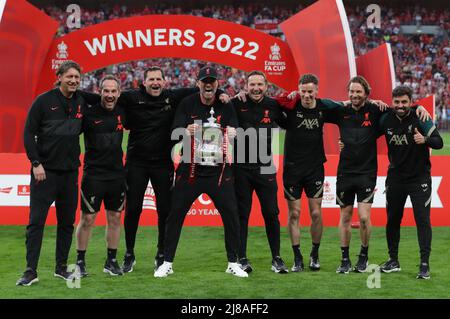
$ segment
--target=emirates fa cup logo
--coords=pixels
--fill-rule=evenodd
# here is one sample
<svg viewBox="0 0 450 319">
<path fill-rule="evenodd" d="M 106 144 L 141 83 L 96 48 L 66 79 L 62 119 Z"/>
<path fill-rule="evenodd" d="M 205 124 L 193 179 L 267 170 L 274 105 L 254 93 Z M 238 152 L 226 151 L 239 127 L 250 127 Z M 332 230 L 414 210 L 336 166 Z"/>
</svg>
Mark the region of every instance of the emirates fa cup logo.
<svg viewBox="0 0 450 319">
<path fill-rule="evenodd" d="M 62 41 L 57 47 L 58 51 L 56 55 L 58 59 L 67 59 L 69 55 L 68 54 L 67 50 L 68 46 Z"/>
<path fill-rule="evenodd" d="M 270 60 L 277 60 L 277 61 L 281 59 L 280 48 L 276 43 L 274 45 L 270 47 L 271 53 L 269 56 Z"/>
</svg>

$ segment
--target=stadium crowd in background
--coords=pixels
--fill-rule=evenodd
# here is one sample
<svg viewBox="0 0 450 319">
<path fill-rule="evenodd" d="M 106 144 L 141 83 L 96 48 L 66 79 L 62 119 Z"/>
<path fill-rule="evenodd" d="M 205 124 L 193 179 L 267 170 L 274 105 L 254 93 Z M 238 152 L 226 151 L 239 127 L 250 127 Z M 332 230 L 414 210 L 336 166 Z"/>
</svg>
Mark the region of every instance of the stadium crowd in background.
<svg viewBox="0 0 450 319">
<path fill-rule="evenodd" d="M 386 42 L 391 44 L 395 67 L 397 85 L 405 85 L 413 88 L 413 100 L 417 100 L 432 94 L 436 96 L 436 120 L 440 129 L 449 128 L 448 118 L 450 61 L 449 31 L 450 27 L 450 10 L 437 10 L 413 5 L 399 8 L 391 8 L 381 7 L 381 28 L 368 28 L 366 21 L 367 15 L 365 6 L 347 6 L 346 10 L 353 39 L 355 55 L 359 56 Z M 147 14 L 186 14 L 213 18 L 229 21 L 258 29 L 261 23 L 278 24 L 303 9 L 303 5 L 287 6 L 259 4 L 215 5 L 195 9 L 167 4 L 156 3 L 150 6 L 102 5 L 95 9 L 82 8 L 81 17 L 81 28 L 114 19 Z M 153 65 L 160 65 L 165 72 L 168 84 L 172 87 L 194 86 L 196 73 L 204 65 L 201 61 L 162 58 L 127 62 L 85 74 L 80 85 L 82 89 L 98 91 L 99 80 L 108 73 L 118 76 L 122 82 L 122 89 L 136 88 L 142 79 L 144 70 Z M 245 83 L 245 72 L 224 66 L 218 66 L 219 78 L 222 79 L 219 84 L 229 95 L 233 95 L 243 88 Z M 65 22 L 69 14 L 64 7 L 51 6 L 41 8 L 49 15 L 61 23 L 57 35 L 63 35 L 77 29 L 69 29 Z M 401 25 L 412 25 L 417 26 L 432 25 L 440 28 L 437 35 L 418 33 L 413 35 L 401 33 Z M 280 89 L 271 85 L 267 93 L 272 96 L 280 93 Z M 266 31 L 273 35 L 283 37 L 280 27 Z"/>
</svg>

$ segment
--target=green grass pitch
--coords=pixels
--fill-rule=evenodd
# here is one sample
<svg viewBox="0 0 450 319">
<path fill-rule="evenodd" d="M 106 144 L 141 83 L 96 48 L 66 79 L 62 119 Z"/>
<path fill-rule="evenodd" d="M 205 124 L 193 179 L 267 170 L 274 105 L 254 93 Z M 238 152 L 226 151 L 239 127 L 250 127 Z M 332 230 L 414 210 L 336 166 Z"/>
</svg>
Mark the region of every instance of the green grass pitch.
<svg viewBox="0 0 450 319">
<path fill-rule="evenodd" d="M 15 283 L 25 266 L 24 226 L 0 226 L 0 250 L 1 254 L 0 273 L 0 284 L 1 298 L 147 298 L 205 298 L 209 299 L 220 298 L 240 299 L 247 298 L 278 298 L 282 299 L 323 298 L 370 298 L 391 299 L 414 298 L 450 298 L 450 272 L 448 265 L 450 228 L 438 227 L 433 228 L 433 249 L 430 261 L 432 280 L 420 280 L 414 279 L 418 269 L 419 257 L 415 227 L 402 227 L 399 259 L 403 270 L 399 273 L 381 274 L 380 288 L 369 289 L 367 285 L 368 273 L 361 274 L 353 273 L 346 275 L 334 273 L 340 261 L 338 232 L 336 227 L 326 227 L 320 249 L 322 269 L 318 272 L 305 271 L 300 273 L 276 274 L 270 271 L 270 254 L 264 228 L 252 226 L 249 230 L 248 255 L 255 269 L 248 278 L 238 278 L 225 273 L 226 261 L 222 227 L 184 227 L 174 263 L 174 274 L 166 278 L 153 278 L 153 259 L 156 252 L 157 227 L 139 227 L 136 245 L 137 264 L 134 271 L 121 277 L 112 277 L 102 272 L 105 255 L 104 227 L 95 227 L 89 244 L 86 259 L 90 276 L 81 280 L 80 289 L 69 289 L 64 281 L 53 277 L 56 227 L 50 226 L 46 228 L 38 272 L 40 281 L 30 287 L 16 287 Z M 385 261 L 387 256 L 384 228 L 374 228 L 370 244 L 369 256 L 371 264 L 379 264 Z M 287 233 L 283 228 L 282 233 L 282 255 L 288 266 L 292 266 L 292 253 Z M 359 231 L 354 229 L 350 252 L 351 259 L 355 264 L 359 248 Z M 311 244 L 308 228 L 303 227 L 301 244 L 304 257 L 308 256 Z M 117 257 L 122 259 L 124 248 L 123 235 Z M 75 246 L 73 242 L 70 261 L 75 262 Z"/>
</svg>

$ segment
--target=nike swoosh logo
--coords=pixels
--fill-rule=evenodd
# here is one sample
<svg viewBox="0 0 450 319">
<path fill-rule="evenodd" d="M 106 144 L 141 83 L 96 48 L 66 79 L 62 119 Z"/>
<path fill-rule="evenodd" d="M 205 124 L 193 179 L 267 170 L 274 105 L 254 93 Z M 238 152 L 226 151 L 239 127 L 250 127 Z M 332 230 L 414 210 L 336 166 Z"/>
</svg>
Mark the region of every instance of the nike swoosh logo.
<svg viewBox="0 0 450 319">
<path fill-rule="evenodd" d="M 248 111 L 248 109 L 241 109 L 242 112 L 244 112 Z"/>
<path fill-rule="evenodd" d="M 53 111 L 59 108 L 60 107 L 51 107 L 52 112 Z"/>
<path fill-rule="evenodd" d="M 198 116 L 196 115 L 191 115 L 192 120 L 193 119 L 198 118 Z"/>
<path fill-rule="evenodd" d="M 143 101 L 139 101 L 138 104 L 145 104 L 145 102 Z"/>
<path fill-rule="evenodd" d="M 99 124 L 103 122 L 103 120 L 97 120 L 99 121 L 94 121 L 95 124 Z"/>
</svg>

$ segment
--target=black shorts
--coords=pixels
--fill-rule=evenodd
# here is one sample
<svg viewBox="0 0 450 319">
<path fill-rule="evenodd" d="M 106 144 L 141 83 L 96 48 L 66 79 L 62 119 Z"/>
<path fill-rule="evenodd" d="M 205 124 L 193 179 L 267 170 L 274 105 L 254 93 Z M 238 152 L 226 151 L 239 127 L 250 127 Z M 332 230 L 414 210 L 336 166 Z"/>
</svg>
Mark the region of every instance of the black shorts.
<svg viewBox="0 0 450 319">
<path fill-rule="evenodd" d="M 308 198 L 322 198 L 323 194 L 324 172 L 324 168 L 322 164 L 308 171 L 303 169 L 299 170 L 299 165 L 291 162 L 285 162 L 284 165 L 283 177 L 284 193 L 286 199 L 292 201 L 300 199 L 304 189 Z"/>
<path fill-rule="evenodd" d="M 336 184 L 336 204 L 342 207 L 351 205 L 354 206 L 355 194 L 357 197 L 357 203 L 373 203 L 374 196 L 376 183 L 376 176 L 364 175 L 352 175 L 350 176 L 338 176 Z"/>
<path fill-rule="evenodd" d="M 83 178 L 81 189 L 81 209 L 83 213 L 93 214 L 99 212 L 102 201 L 103 201 L 106 210 L 120 212 L 123 210 L 125 201 L 126 185 L 124 178 L 113 180 L 106 180 L 106 181 Z"/>
</svg>

